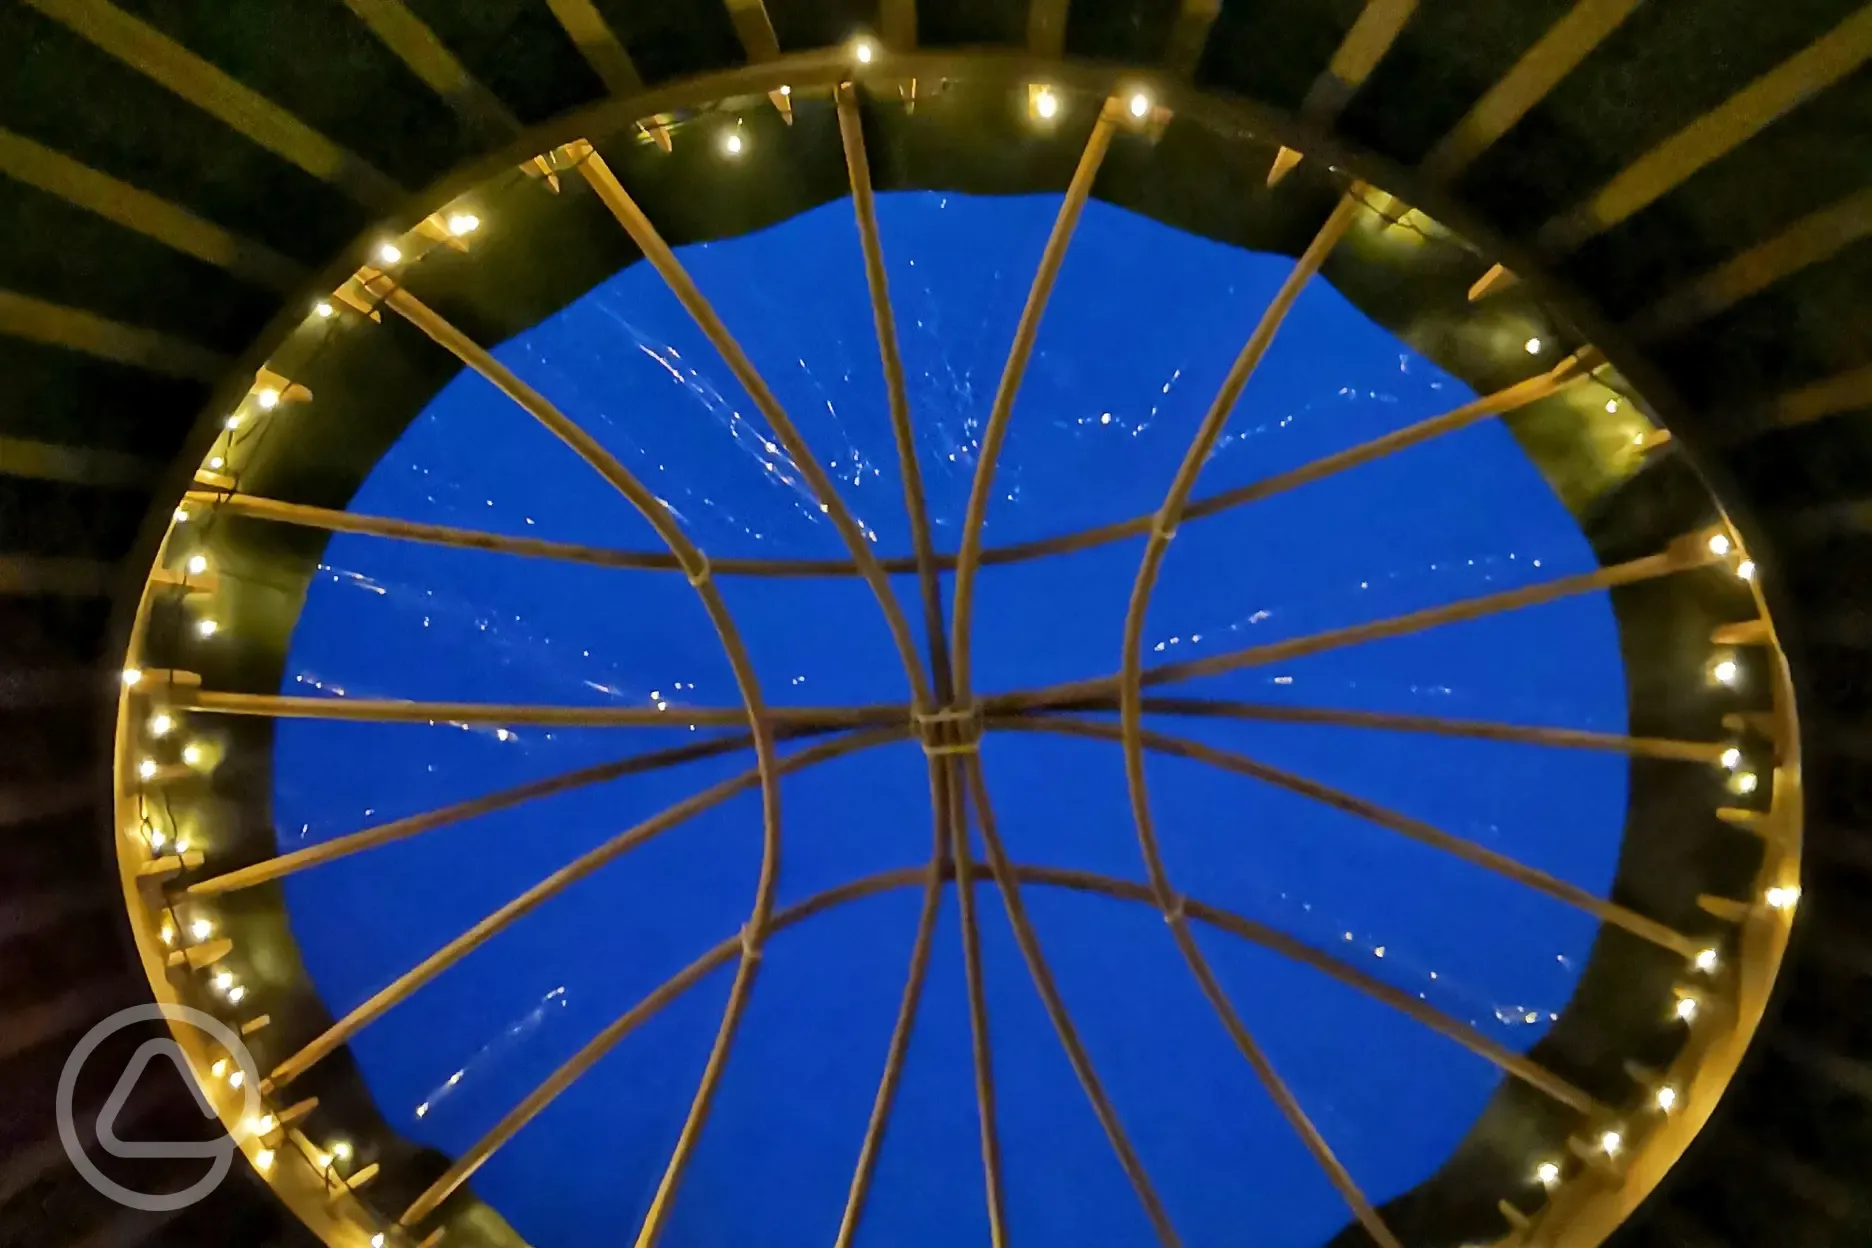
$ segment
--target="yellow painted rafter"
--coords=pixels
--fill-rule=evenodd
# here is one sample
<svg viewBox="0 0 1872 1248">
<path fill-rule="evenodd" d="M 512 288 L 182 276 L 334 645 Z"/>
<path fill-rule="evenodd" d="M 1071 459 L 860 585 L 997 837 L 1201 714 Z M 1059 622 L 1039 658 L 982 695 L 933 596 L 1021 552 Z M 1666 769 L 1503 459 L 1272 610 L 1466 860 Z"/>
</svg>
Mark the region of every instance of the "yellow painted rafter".
<svg viewBox="0 0 1872 1248">
<path fill-rule="evenodd" d="M 1868 4 L 1810 45 L 1749 84 L 1726 101 L 1645 153 L 1579 206 L 1550 220 L 1537 234 L 1537 244 L 1548 253 L 1567 252 L 1634 215 L 1808 100 L 1863 65 L 1872 55 L 1872 4 Z"/>
<path fill-rule="evenodd" d="M 496 138 L 519 131 L 520 123 L 492 91 L 475 79 L 432 30 L 400 0 L 345 0 L 346 5 L 373 34 L 434 92 L 443 99 L 466 125 Z"/>
<path fill-rule="evenodd" d="M 381 208 L 401 197 L 402 189 L 387 175 L 306 125 L 301 120 L 148 25 L 104 0 L 24 0 L 30 7 L 60 23 L 107 54 L 138 71 L 255 143 L 320 179 L 331 183 L 364 205 Z"/>
<path fill-rule="evenodd" d="M 285 291 L 294 290 L 305 278 L 302 266 L 262 244 L 230 232 L 177 205 L 102 173 L 24 136 L 0 128 L 0 173 L 36 188 L 190 256 L 225 269 L 253 283 Z"/>
</svg>

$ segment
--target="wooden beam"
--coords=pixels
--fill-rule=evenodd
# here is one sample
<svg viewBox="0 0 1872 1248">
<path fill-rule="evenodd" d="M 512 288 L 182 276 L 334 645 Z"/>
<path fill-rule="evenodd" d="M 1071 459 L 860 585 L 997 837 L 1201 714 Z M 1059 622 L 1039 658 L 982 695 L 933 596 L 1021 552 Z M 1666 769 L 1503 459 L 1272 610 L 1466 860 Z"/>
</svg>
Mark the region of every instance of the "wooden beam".
<svg viewBox="0 0 1872 1248">
<path fill-rule="evenodd" d="M 109 55 L 140 72 L 255 143 L 318 178 L 333 184 L 362 204 L 377 209 L 386 208 L 403 195 L 402 187 L 364 160 L 336 144 L 289 113 L 145 23 L 103 0 L 24 0 L 31 7 L 62 24 Z"/>
<path fill-rule="evenodd" d="M 1789 426 L 1807 423 L 1827 416 L 1872 406 L 1872 364 L 1810 384 L 1783 395 L 1772 403 L 1771 408 L 1776 423 Z"/>
<path fill-rule="evenodd" d="M 1300 108 L 1302 114 L 1317 121 L 1332 121 L 1364 83 L 1401 32 L 1417 7 L 1417 0 L 1367 0 L 1359 16 L 1348 31 L 1325 70 L 1313 83 Z"/>
<path fill-rule="evenodd" d="M 345 4 L 374 35 L 433 91 L 445 101 L 465 125 L 489 138 L 503 138 L 520 130 L 520 123 L 494 94 L 471 75 L 428 26 L 400 0 L 345 0 Z"/>
<path fill-rule="evenodd" d="M 1537 245 L 1549 254 L 1570 251 L 1587 240 L 1629 218 L 1812 97 L 1854 71 L 1872 56 L 1872 4 L 1868 4 L 1809 46 L 1760 77 L 1719 106 L 1649 150 L 1578 207 L 1549 221 L 1537 234 Z"/>
<path fill-rule="evenodd" d="M 731 20 L 750 62 L 758 63 L 776 59 L 780 53 L 778 42 L 763 0 L 726 0 Z"/>
<path fill-rule="evenodd" d="M 1028 0 L 1028 50 L 1035 55 L 1052 58 L 1062 57 L 1064 50 L 1070 0 Z"/>
<path fill-rule="evenodd" d="M 306 280 L 306 271 L 296 262 L 265 246 L 208 222 L 188 210 L 89 167 L 21 135 L 0 128 L 0 173 L 36 188 L 190 256 L 225 269 L 254 284 L 291 293 Z"/>
<path fill-rule="evenodd" d="M 1213 25 L 1221 11 L 1222 0 L 1182 0 L 1167 43 L 1164 62 L 1167 69 L 1182 78 L 1192 78 L 1200 64 Z"/>
<path fill-rule="evenodd" d="M 1302 116 L 1328 129 L 1392 45 L 1417 7 L 1417 0 L 1368 0 L 1344 37 L 1326 69 L 1315 80 L 1298 109 Z M 1274 186 L 1302 161 L 1302 153 L 1282 146 L 1268 176 L 1267 185 Z"/>
<path fill-rule="evenodd" d="M 1581 0 L 1550 28 L 1429 152 L 1422 163 L 1425 174 L 1433 180 L 1448 181 L 1463 171 L 1563 80 L 1637 7 L 1641 0 Z"/>
<path fill-rule="evenodd" d="M 547 4 L 564 30 L 613 96 L 628 96 L 643 90 L 643 80 L 627 51 L 590 0 L 547 0 Z"/>
<path fill-rule="evenodd" d="M 163 470 L 160 463 L 124 453 L 95 448 L 53 444 L 0 436 L 0 475 L 106 488 L 141 488 L 152 484 Z"/>
<path fill-rule="evenodd" d="M 0 290 L 0 334 L 55 346 L 172 377 L 210 383 L 220 380 L 232 364 L 227 358 L 207 348 L 152 330 L 125 325 L 83 310 L 58 305 L 16 292 Z"/>
<path fill-rule="evenodd" d="M 879 0 L 880 35 L 886 48 L 901 53 L 915 50 L 918 40 L 918 25 L 916 0 Z"/>
<path fill-rule="evenodd" d="M 1872 235 L 1872 188 L 1868 188 L 1796 221 L 1780 233 L 1740 253 L 1655 302 L 1632 319 L 1626 329 L 1638 341 L 1666 337 L 1717 314 L 1802 269 L 1823 262 L 1858 240 Z"/>
<path fill-rule="evenodd" d="M 0 557 L 0 598 L 19 597 L 95 598 L 108 596 L 114 587 L 118 572 L 116 565 L 89 559 L 6 555 Z"/>
</svg>

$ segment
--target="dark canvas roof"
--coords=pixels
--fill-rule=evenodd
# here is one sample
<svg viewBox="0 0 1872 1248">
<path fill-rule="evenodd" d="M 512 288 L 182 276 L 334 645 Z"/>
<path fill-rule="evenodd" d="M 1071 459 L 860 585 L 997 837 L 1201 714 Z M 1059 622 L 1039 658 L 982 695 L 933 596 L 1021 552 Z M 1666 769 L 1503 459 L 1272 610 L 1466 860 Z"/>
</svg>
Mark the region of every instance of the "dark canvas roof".
<svg viewBox="0 0 1872 1248">
<path fill-rule="evenodd" d="M 1871 1042 L 1848 1008 L 1872 962 L 1854 901 L 1872 865 L 1859 825 L 1867 798 L 1865 501 L 1872 492 L 1872 325 L 1860 306 L 1872 283 L 1872 12 L 1846 0 L 1495 3 L 1487 0 L 1189 3 L 1166 0 L 1033 0 L 1035 12 L 990 0 L 775 0 L 759 5 L 556 0 L 358 0 L 348 8 L 264 0 L 212 12 L 175 0 L 24 0 L 0 12 L 0 719 L 12 748 L 0 764 L 0 834 L 7 838 L 0 1073 L 8 1087 L 48 1087 L 77 1031 L 144 990 L 123 936 L 110 847 L 108 724 L 124 619 L 162 519 L 213 436 L 215 385 L 262 360 L 306 291 L 336 286 L 374 223 L 403 228 L 459 188 L 583 131 L 560 118 L 613 94 L 671 86 L 648 112 L 702 105 L 735 89 L 732 75 L 696 93 L 682 81 L 776 55 L 812 54 L 867 28 L 918 51 L 925 113 L 946 107 L 931 89 L 952 50 L 1067 58 L 1090 81 L 1116 61 L 1222 97 L 1214 125 L 1252 129 L 1269 156 L 1290 135 L 1309 155 L 1276 198 L 1203 127 L 1172 126 L 1148 160 L 1112 159 L 1095 194 L 1195 232 L 1291 253 L 1304 245 L 1333 191 L 1320 166 L 1336 153 L 1527 275 L 1498 298 L 1541 302 L 1607 349 L 1675 436 L 1673 455 L 1702 473 L 1750 539 L 1800 693 L 1806 759 L 1807 898 L 1774 1009 L 1743 1072 L 1678 1170 L 1619 1234 L 1618 1243 L 1844 1243 L 1871 1218 L 1857 1193 L 1872 1096 Z M 242 1181 L 166 1225 L 126 1219 L 65 1170 L 47 1106 L 27 1098 L 4 1124 L 0 1226 L 22 1244 L 66 1242 L 74 1225 L 100 1243 L 299 1242 L 300 1232 L 257 1183 Z M 630 150 L 632 186 L 673 243 L 744 232 L 846 192 L 836 139 L 803 116 L 754 197 L 728 190 L 702 144 Z M 866 117 L 878 185 L 1003 192 L 1064 186 L 1078 144 L 1034 142 L 1006 117 L 956 95 L 938 141 L 874 99 Z M 638 255 L 596 211 L 575 245 L 453 273 L 437 303 L 482 343 L 512 335 Z M 1608 26 L 1596 47 L 1454 177 L 1444 139 L 1514 71 Z M 277 495 L 340 506 L 401 425 L 393 414 L 354 441 L 339 427 L 280 458 Z M 388 348 L 367 370 L 384 409 L 407 421 L 454 369 Z M 1389 11 L 1409 17 L 1359 82 L 1323 79 L 1344 44 Z M 1659 520 L 1613 498 L 1585 526 L 1602 552 L 1656 534 Z M 1707 137 L 1746 87 L 1734 145 L 1670 147 L 1700 117 Z M 267 555 L 294 576 L 317 548 L 283 541 Z M 1615 223 L 1583 231 L 1581 205 L 1623 202 Z M 43 304 L 160 334 L 125 338 Z M 590 47 L 588 13 L 600 16 L 624 53 Z M 1594 199 L 1629 169 L 1639 194 Z M 188 210 L 180 217 L 126 195 L 125 186 Z M 1436 333 L 1396 310 L 1406 338 Z M 151 1114 L 191 1113 L 181 1092 Z"/>
</svg>

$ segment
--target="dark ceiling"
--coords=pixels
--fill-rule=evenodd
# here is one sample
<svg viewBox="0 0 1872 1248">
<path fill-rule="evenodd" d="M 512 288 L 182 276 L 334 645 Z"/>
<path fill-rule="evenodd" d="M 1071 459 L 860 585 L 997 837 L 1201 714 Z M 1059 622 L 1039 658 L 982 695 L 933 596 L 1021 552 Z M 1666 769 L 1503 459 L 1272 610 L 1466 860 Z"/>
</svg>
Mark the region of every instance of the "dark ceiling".
<svg viewBox="0 0 1872 1248">
<path fill-rule="evenodd" d="M 316 290 L 350 272 L 366 229 L 427 213 L 455 170 L 511 167 L 524 130 L 607 97 L 878 31 L 900 49 L 988 48 L 1137 66 L 1298 119 L 1310 152 L 1366 152 L 1385 185 L 1492 247 L 1591 340 L 1606 344 L 1748 535 L 1800 692 L 1806 773 L 1806 898 L 1774 1009 L 1742 1074 L 1683 1163 L 1615 1239 L 1621 1245 L 1833 1245 L 1872 1238 L 1861 1177 L 1872 1134 L 1872 1031 L 1852 1006 L 1872 971 L 1872 939 L 1853 902 L 1872 860 L 1860 823 L 1872 799 L 1871 677 L 1872 323 L 1872 9 L 1850 0 L 1423 0 L 1032 0 L 767 0 L 595 0 L 249 0 L 233 8 L 164 0 L 0 0 L 0 716 L 10 748 L 0 755 L 0 1014 L 0 1085 L 10 1090 L 0 1124 L 0 1245 L 309 1242 L 260 1184 L 243 1177 L 181 1216 L 127 1214 L 95 1195 L 63 1161 L 49 1094 L 75 1036 L 112 1009 L 147 996 L 123 927 L 110 839 L 109 726 L 126 602 L 134 602 L 157 528 L 211 438 L 216 395 Z M 674 190 L 710 176 L 679 130 L 665 190 L 644 197 L 673 242 L 745 228 L 824 197 L 843 177 L 834 143 L 757 208 Z M 1162 164 L 1194 173 L 1185 184 L 1115 159 L 1097 193 L 1207 233 L 1262 186 L 1262 174 L 1193 152 Z M 980 143 L 949 159 L 901 146 L 877 157 L 880 184 L 1065 184 L 1071 145 Z M 1465 159 L 1460 137 L 1517 90 L 1532 102 L 1524 117 Z M 142 1111 L 180 1129 L 196 1114 L 178 1081 Z M 1346 53 L 1407 16 L 1368 72 Z M 1318 197 L 1311 160 L 1294 175 L 1297 199 Z M 617 42 L 593 42 L 593 15 Z"/>
</svg>

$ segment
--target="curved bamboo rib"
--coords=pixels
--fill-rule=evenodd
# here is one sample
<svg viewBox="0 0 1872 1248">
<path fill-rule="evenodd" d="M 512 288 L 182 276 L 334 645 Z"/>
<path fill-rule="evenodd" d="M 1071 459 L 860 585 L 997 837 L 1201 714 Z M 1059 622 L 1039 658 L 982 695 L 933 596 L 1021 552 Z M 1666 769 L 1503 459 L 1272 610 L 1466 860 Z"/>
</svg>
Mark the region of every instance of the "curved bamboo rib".
<svg viewBox="0 0 1872 1248">
<path fill-rule="evenodd" d="M 285 1085 L 345 1043 L 349 1038 L 511 924 L 592 873 L 685 820 L 714 807 L 745 790 L 765 784 L 764 774 L 758 767 L 702 791 L 641 822 L 562 867 L 486 917 L 354 1009 L 295 1054 L 282 1061 L 268 1076 L 276 1087 Z M 875 728 L 811 746 L 780 760 L 774 778 L 829 759 L 903 738 L 908 728 Z"/>
<path fill-rule="evenodd" d="M 948 667 L 940 587 L 900 352 L 896 333 L 857 98 L 853 84 L 843 82 L 835 91 L 841 138 L 849 174 L 854 207 L 886 385 L 893 435 L 899 458 L 912 541 L 914 566 L 919 582 L 932 667 L 939 702 L 947 703 L 945 672 Z M 892 572 L 897 570 L 889 560 L 881 566 Z"/>
<path fill-rule="evenodd" d="M 599 155 L 592 151 L 577 168 L 708 339 L 759 410 L 809 486 L 848 549 L 860 575 L 868 583 L 884 615 L 910 685 L 914 705 L 927 707 L 930 693 L 905 616 L 865 536 L 813 452 L 745 352 L 646 215 L 630 197 Z"/>
<path fill-rule="evenodd" d="M 1189 917 L 1316 970 L 1407 1015 L 1560 1103 L 1591 1119 L 1605 1111 L 1591 1096 L 1533 1061 L 1508 1050 L 1440 1011 L 1348 964 L 1255 921 L 1218 906 L 1189 899 L 1184 908 Z M 734 960 L 742 947 L 739 935 L 722 941 L 650 993 L 593 1038 L 495 1124 L 404 1212 L 399 1223 L 409 1227 L 428 1215 L 544 1109 L 628 1035 L 708 975 Z M 769 931 L 779 932 L 843 904 L 928 881 L 928 867 L 907 867 L 878 873 L 843 884 L 776 912 Z M 1021 883 L 1061 888 L 1144 904 L 1155 904 L 1149 886 L 1081 870 L 1013 864 L 1010 875 Z M 991 868 L 981 867 L 974 872 L 976 881 L 1002 878 Z M 946 866 L 938 873 L 939 884 L 955 877 Z"/>
<path fill-rule="evenodd" d="M 1298 723 L 1377 729 L 1411 733 L 1621 753 L 1636 757 L 1716 765 L 1729 747 L 1727 743 L 1636 737 L 1559 727 L 1519 725 L 1489 721 L 1450 719 L 1440 717 L 1195 698 L 1147 697 L 1142 700 L 1142 711 L 1149 713 L 1281 723 Z M 1111 709 L 1111 698 L 1046 709 L 1070 710 Z"/>
<path fill-rule="evenodd" d="M 1500 875 L 1582 911 L 1685 958 L 1693 957 L 1704 945 L 1660 923 L 1560 879 L 1440 829 L 1326 785 L 1225 750 L 1162 733 L 1140 730 L 1141 743 L 1148 749 L 1201 762 L 1274 785 L 1355 816 Z M 988 719 L 994 729 L 1061 734 L 1123 743 L 1123 728 L 1117 724 L 1052 715 L 1030 718 L 996 715 Z"/>
<path fill-rule="evenodd" d="M 1589 1094 L 1552 1072 L 1410 994 L 1354 966 L 1271 927 L 1224 908 L 1185 897 L 1184 913 L 1190 918 L 1236 936 L 1317 971 L 1388 1006 L 1463 1047 L 1555 1101 L 1590 1118 L 1608 1116 L 1610 1112 Z M 1022 865 L 1014 869 L 1022 882 L 1054 886 L 1152 905 L 1156 902 L 1148 885 L 1072 869 Z"/>
<path fill-rule="evenodd" d="M 1184 521 L 1205 518 L 1297 488 L 1544 399 L 1585 379 L 1600 361 L 1590 348 L 1562 361 L 1547 373 L 1537 375 L 1449 411 L 1281 473 L 1189 503 L 1181 516 Z M 1074 553 L 1151 532 L 1156 515 L 1147 514 L 1073 533 L 985 550 L 980 558 L 983 566 L 1008 564 L 1058 554 Z"/>
<path fill-rule="evenodd" d="M 648 1248 L 657 1241 L 673 1208 L 680 1182 L 707 1120 L 760 965 L 763 944 L 771 930 L 771 921 L 757 934 L 745 930 L 738 942 L 741 956 L 718 1031 L 675 1146 L 635 1241 L 636 1248 Z"/>
<path fill-rule="evenodd" d="M 276 880 L 319 865 L 439 828 L 564 792 L 748 748 L 752 740 L 750 733 L 742 732 L 669 749 L 629 757 L 563 773 L 368 828 L 193 883 L 186 890 L 196 896 L 227 893 Z M 779 740 L 818 735 L 834 729 L 820 727 L 783 725 L 774 733 Z"/>
<path fill-rule="evenodd" d="M 1218 654 L 1207 658 L 1144 669 L 1141 684 L 1151 686 L 1294 659 L 1366 642 L 1403 636 L 1445 624 L 1465 622 L 1508 610 L 1547 603 L 1571 596 L 1631 584 L 1718 562 L 1699 534 L 1679 539 L 1665 552 L 1513 590 L 1466 599 L 1397 616 Z M 1054 706 L 1117 695 L 1120 677 L 1109 676 L 984 698 L 985 709 L 1001 712 L 1036 706 Z"/>
<path fill-rule="evenodd" d="M 724 940 L 662 984 L 601 1031 L 508 1112 L 482 1138 L 460 1155 L 447 1171 L 413 1201 L 398 1220 L 405 1227 L 415 1225 L 435 1209 L 545 1107 L 632 1032 L 712 972 L 732 962 L 743 949 L 740 935 Z M 770 924 L 769 932 L 778 932 L 841 904 L 913 884 L 925 874 L 921 868 L 906 868 L 872 875 L 826 891 L 776 912 Z"/>
<path fill-rule="evenodd" d="M 286 502 L 247 494 L 195 489 L 185 493 L 185 503 L 235 515 L 333 532 L 342 532 L 611 568 L 681 572 L 683 563 L 668 552 L 630 551 L 540 539 L 524 538 Z M 712 574 L 781 577 L 816 577 L 854 574 L 855 566 L 848 560 L 786 560 L 716 558 L 709 561 Z"/>
<path fill-rule="evenodd" d="M 1253 373 L 1300 294 L 1349 227 L 1360 206 L 1363 188 L 1355 184 L 1338 204 L 1282 282 L 1230 369 L 1190 443 L 1152 526 L 1131 595 L 1123 633 L 1120 683 L 1121 739 L 1132 809 L 1154 903 L 1167 919 L 1175 944 L 1217 1017 L 1274 1102 L 1364 1229 L 1383 1248 L 1403 1248 L 1300 1104 L 1247 1027 L 1189 931 L 1187 916 L 1172 888 L 1154 830 L 1140 736 L 1142 635 L 1150 598 L 1169 543 L 1181 519 L 1196 478 Z"/>
<path fill-rule="evenodd" d="M 187 492 L 185 502 L 238 515 L 306 527 L 621 569 L 682 571 L 680 560 L 666 552 L 621 550 L 502 535 L 291 503 L 250 495 L 197 489 Z M 1205 518 L 1294 488 L 1543 399 L 1587 377 L 1599 361 L 1590 349 L 1543 373 L 1446 413 L 1281 474 L 1190 503 L 1184 521 Z M 1000 566 L 1058 554 L 1075 553 L 1150 532 L 1153 516 L 1145 515 L 1054 537 L 981 550 L 980 566 Z M 814 578 L 858 575 L 857 563 L 848 559 L 759 559 L 711 558 L 712 574 L 780 578 Z M 898 436 L 900 457 L 909 449 L 906 495 L 913 494 L 912 544 L 929 542 L 926 517 L 920 538 L 914 518 L 924 514 L 920 474 L 916 474 L 913 445 Z M 885 370 L 894 403 L 901 401 L 902 374 L 892 328 Z M 877 566 L 887 574 L 922 572 L 917 556 L 880 559 Z M 932 552 L 927 555 L 932 572 L 955 569 L 957 558 Z M 875 216 L 872 210 L 869 238 L 875 239 Z M 883 282 L 881 254 L 876 281 Z"/>
<path fill-rule="evenodd" d="M 743 641 L 711 574 L 706 556 L 687 537 L 670 512 L 598 441 L 464 335 L 401 288 L 380 277 L 365 284 L 373 294 L 498 387 L 584 459 L 637 507 L 676 557 L 704 605 L 730 663 L 746 711 L 756 754 L 763 813 L 762 861 L 747 931 L 742 965 L 720 1026 L 716 1044 L 650 1215 L 639 1235 L 640 1245 L 653 1241 L 708 1109 L 724 1066 L 727 1051 L 746 1005 L 759 954 L 774 907 L 781 865 L 780 794 L 771 723 L 765 718 L 764 696 Z M 595 154 L 580 166 L 589 179 L 603 166 Z M 920 673 L 912 671 L 914 689 L 921 686 Z M 605 187 L 595 178 L 593 184 L 603 198 Z M 884 605 L 889 614 L 894 600 Z"/>
<path fill-rule="evenodd" d="M 1037 336 L 1039 325 L 1072 236 L 1113 137 L 1119 105 L 1109 98 L 1102 106 L 1056 218 L 1016 328 L 1013 341 L 981 438 L 977 465 L 965 514 L 955 570 L 952 655 L 953 684 L 957 696 L 966 699 L 970 690 L 970 654 L 973 583 L 980 562 L 982 530 L 998 457 L 1016 396 Z"/>
<path fill-rule="evenodd" d="M 1162 1244 L 1173 1247 L 1181 1242 L 1094 1069 L 1056 985 L 1019 892 L 1017 874 L 998 832 L 978 753 L 960 755 L 956 767 L 966 773 L 966 783 L 986 852 L 1017 942 L 1036 989 L 1090 1103 Z"/>
<path fill-rule="evenodd" d="M 899 460 L 929 650 L 930 672 L 938 705 L 948 705 L 949 687 L 944 622 L 927 510 L 882 251 L 857 95 L 851 83 L 840 83 L 835 90 L 836 107 L 886 387 L 892 429 Z M 849 1248 L 860 1225 L 920 1005 L 939 909 L 950 823 L 948 766 L 943 759 L 928 755 L 933 842 L 905 986 L 835 1240 L 835 1248 Z"/>
<path fill-rule="evenodd" d="M 871 1113 L 861 1145 L 835 1241 L 835 1248 L 850 1248 L 862 1218 L 885 1131 L 887 1127 L 920 1006 L 940 904 L 943 883 L 949 870 L 944 857 L 948 802 L 937 790 L 946 783 L 943 768 L 932 758 L 930 777 L 934 821 L 932 854 L 924 870 L 924 891 L 904 988 Z"/>
<path fill-rule="evenodd" d="M 639 726 L 729 726 L 746 724 L 749 716 L 742 710 L 720 707 L 617 707 L 541 706 L 251 694 L 202 690 L 178 686 L 170 696 L 174 705 L 199 712 L 284 718 L 313 718 L 360 722 L 440 723 L 606 727 Z M 878 704 L 852 707 L 763 707 L 759 719 L 764 725 L 807 725 L 832 728 L 896 722 L 908 719 L 908 711 L 900 706 Z"/>
<path fill-rule="evenodd" d="M 998 1106 L 992 1056 L 991 1034 L 981 957 L 978 909 L 972 883 L 984 873 L 972 861 L 967 821 L 967 797 L 958 761 L 941 760 L 948 800 L 948 842 L 955 878 L 963 883 L 957 896 L 970 1024 L 972 1066 L 974 1073 L 986 1205 L 993 1248 L 1002 1248 L 1008 1242 L 1005 1191 L 998 1136 Z"/>
</svg>

